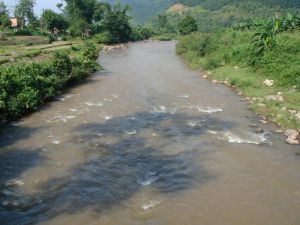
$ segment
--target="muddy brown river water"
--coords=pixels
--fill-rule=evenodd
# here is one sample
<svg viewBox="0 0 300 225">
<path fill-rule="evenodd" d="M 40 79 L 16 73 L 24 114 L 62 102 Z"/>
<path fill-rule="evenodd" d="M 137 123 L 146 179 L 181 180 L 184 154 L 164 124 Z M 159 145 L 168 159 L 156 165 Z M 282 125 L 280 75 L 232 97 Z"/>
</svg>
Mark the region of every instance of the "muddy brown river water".
<svg viewBox="0 0 300 225">
<path fill-rule="evenodd" d="M 70 89 L 55 101 L 42 108 L 37 112 L 19 121 L 6 125 L 0 137 L 0 225 L 223 225 L 300 225 L 300 147 L 285 145 L 282 135 L 272 132 L 276 128 L 271 125 L 263 125 L 265 132 L 258 135 L 248 123 L 259 123 L 259 117 L 246 109 L 247 103 L 243 102 L 226 87 L 214 84 L 202 79 L 199 72 L 190 70 L 175 53 L 175 42 L 152 42 L 128 44 L 127 48 L 102 53 L 99 60 L 106 70 L 95 74 L 82 84 Z"/>
</svg>

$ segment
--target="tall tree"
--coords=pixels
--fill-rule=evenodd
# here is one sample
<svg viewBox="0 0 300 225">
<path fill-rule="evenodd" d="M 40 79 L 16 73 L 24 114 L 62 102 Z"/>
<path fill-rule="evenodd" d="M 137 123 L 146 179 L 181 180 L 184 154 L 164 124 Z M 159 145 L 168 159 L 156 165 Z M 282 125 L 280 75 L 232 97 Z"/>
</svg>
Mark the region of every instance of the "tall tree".
<svg viewBox="0 0 300 225">
<path fill-rule="evenodd" d="M 130 41 L 132 33 L 132 30 L 129 22 L 130 22 L 131 17 L 127 15 L 130 8 L 127 4 L 123 7 L 119 4 L 117 4 L 112 7 L 110 6 L 102 22 L 104 29 L 110 33 L 114 39 L 113 41 L 117 43 L 118 42 L 126 42 Z"/>
<path fill-rule="evenodd" d="M 95 0 L 65 0 L 66 4 L 67 2 L 66 9 L 66 10 L 70 18 L 72 18 L 76 19 L 79 17 L 88 23 L 92 23 L 94 15 L 95 9 L 95 8 L 97 1 Z"/>
<path fill-rule="evenodd" d="M 179 30 L 180 33 L 184 35 L 185 35 L 189 34 L 198 30 L 197 22 L 196 21 L 192 16 L 188 15 L 184 17 L 180 22 L 178 26 Z"/>
<path fill-rule="evenodd" d="M 95 8 L 97 1 L 95 0 L 65 0 L 66 4 L 65 10 L 68 16 L 68 17 L 70 24 L 70 30 L 72 35 L 79 35 L 84 29 L 89 28 L 92 26 L 93 18 L 94 18 Z"/>
<path fill-rule="evenodd" d="M 10 26 L 10 24 L 9 13 L 5 4 L 3 1 L 0 1 L 0 27 L 2 31 L 5 28 Z"/>
<path fill-rule="evenodd" d="M 36 1 L 34 0 L 19 0 L 19 2 L 15 9 L 15 16 L 20 17 L 28 21 L 29 25 L 34 25 L 35 21 L 36 23 L 36 18 L 34 12 L 34 7 L 36 3 Z"/>
<path fill-rule="evenodd" d="M 60 30 L 66 30 L 68 27 L 68 21 L 61 15 L 49 9 L 48 10 L 44 10 L 41 16 L 40 22 L 42 27 L 45 29 L 50 30 L 54 28 L 56 28 Z"/>
</svg>

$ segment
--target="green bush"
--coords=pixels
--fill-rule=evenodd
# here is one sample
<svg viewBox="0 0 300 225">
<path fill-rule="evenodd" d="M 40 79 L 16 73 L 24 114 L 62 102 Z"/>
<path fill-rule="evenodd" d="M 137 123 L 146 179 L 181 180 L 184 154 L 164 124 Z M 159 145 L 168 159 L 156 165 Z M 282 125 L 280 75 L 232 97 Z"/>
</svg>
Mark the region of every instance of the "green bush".
<svg viewBox="0 0 300 225">
<path fill-rule="evenodd" d="M 108 32 L 105 32 L 97 34 L 94 36 L 94 38 L 98 44 L 111 44 L 113 42 L 113 38 L 111 34 Z"/>
<path fill-rule="evenodd" d="M 95 61 L 98 55 L 98 49 L 90 43 L 81 52 L 77 52 L 71 59 L 65 52 L 55 52 L 52 59 L 46 62 L 42 62 L 27 64 L 13 64 L 0 67 L 0 115 L 7 119 L 14 119 L 20 117 L 25 113 L 36 109 L 39 105 L 58 94 L 69 81 L 81 79 L 97 69 L 98 65 Z"/>
<path fill-rule="evenodd" d="M 19 36 L 32 36 L 33 35 L 33 31 L 31 29 L 27 28 L 22 28 L 24 29 L 20 29 L 15 32 L 14 35 Z"/>
<path fill-rule="evenodd" d="M 183 35 L 185 35 L 189 34 L 193 32 L 196 32 L 198 30 L 198 26 L 196 21 L 192 16 L 188 15 L 186 16 L 179 22 L 178 27 L 179 32 Z"/>
<path fill-rule="evenodd" d="M 137 27 L 133 27 L 132 32 L 132 40 L 135 41 L 146 40 L 150 38 L 152 35 L 153 37 L 154 32 L 151 28 L 140 26 L 135 26 Z"/>
<path fill-rule="evenodd" d="M 296 31 L 279 34 L 276 40 L 276 45 L 266 50 L 263 55 L 254 54 L 252 50 L 253 46 L 252 42 L 254 33 L 253 31 L 236 31 L 228 29 L 223 31 L 215 32 L 209 34 L 205 33 L 195 33 L 182 37 L 177 45 L 176 50 L 178 54 L 182 55 L 190 62 L 193 67 L 201 67 L 204 69 L 213 69 L 226 64 L 233 66 L 246 67 L 257 72 L 258 73 L 275 80 L 277 85 L 289 86 L 293 85 L 300 86 L 300 37 L 300 32 Z"/>
</svg>

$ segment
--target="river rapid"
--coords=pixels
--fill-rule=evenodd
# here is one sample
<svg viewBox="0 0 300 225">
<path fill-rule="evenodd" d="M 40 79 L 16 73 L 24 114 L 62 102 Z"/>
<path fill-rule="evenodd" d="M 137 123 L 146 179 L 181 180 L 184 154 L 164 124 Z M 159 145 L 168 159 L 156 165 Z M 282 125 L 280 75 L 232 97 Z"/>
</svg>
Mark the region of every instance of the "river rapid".
<svg viewBox="0 0 300 225">
<path fill-rule="evenodd" d="M 300 147 L 286 145 L 281 134 L 275 133 L 276 128 L 272 125 L 259 125 L 264 129 L 264 133 L 258 133 L 248 124 L 259 123 L 260 117 L 247 109 L 247 103 L 242 101 L 228 88 L 202 79 L 199 71 L 191 71 L 175 53 L 175 42 L 163 42 L 151 41 L 128 44 L 125 48 L 102 53 L 98 61 L 106 69 L 91 76 L 82 84 L 72 87 L 55 101 L 48 104 L 29 116 L 5 126 L 0 136 L 0 225 L 223 225 L 300 225 Z"/>
</svg>

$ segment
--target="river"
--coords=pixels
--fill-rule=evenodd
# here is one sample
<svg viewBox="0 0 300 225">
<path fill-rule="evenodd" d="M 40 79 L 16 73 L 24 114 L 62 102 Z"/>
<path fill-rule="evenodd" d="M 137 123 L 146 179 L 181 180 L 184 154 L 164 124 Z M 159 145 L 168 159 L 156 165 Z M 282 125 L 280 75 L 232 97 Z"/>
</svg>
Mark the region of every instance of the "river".
<svg viewBox="0 0 300 225">
<path fill-rule="evenodd" d="M 247 103 L 242 101 L 228 88 L 202 79 L 199 71 L 191 71 L 175 53 L 175 42 L 161 42 L 151 41 L 128 44 L 126 48 L 102 53 L 99 60 L 105 69 L 94 74 L 79 85 L 72 87 L 54 101 L 41 108 L 36 112 L 16 122 L 8 124 L 0 135 L 0 225 L 7 225 L 205 225 L 300 225 L 300 147 L 286 145 L 281 134 L 275 133 L 276 127 L 272 125 L 259 125 L 264 129 L 264 133 L 257 133 L 249 124 L 259 124 L 260 117 L 247 109 Z"/>
</svg>

